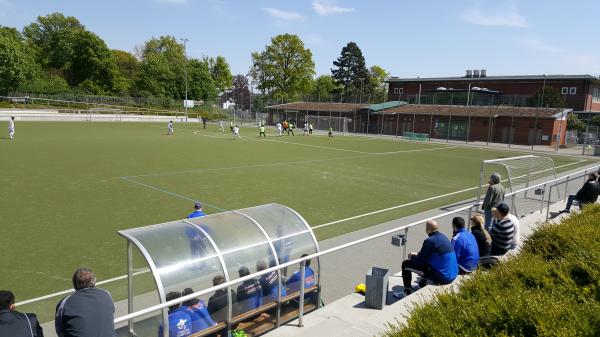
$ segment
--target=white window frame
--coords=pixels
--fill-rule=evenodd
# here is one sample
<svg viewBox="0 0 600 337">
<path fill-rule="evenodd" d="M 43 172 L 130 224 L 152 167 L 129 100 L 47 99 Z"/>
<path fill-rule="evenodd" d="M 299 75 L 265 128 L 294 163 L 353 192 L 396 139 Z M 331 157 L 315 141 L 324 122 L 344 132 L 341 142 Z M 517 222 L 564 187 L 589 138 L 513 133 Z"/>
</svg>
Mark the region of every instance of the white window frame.
<svg viewBox="0 0 600 337">
<path fill-rule="evenodd" d="M 399 91 L 397 87 L 395 88 L 394 88 L 393 92 L 394 94 L 398 94 Z"/>
<path fill-rule="evenodd" d="M 561 94 L 565 95 L 568 94 L 569 90 L 569 88 L 567 87 L 562 87 L 561 90 Z"/>
<path fill-rule="evenodd" d="M 592 98 L 592 102 L 595 103 L 600 103 L 600 87 L 596 87 L 593 89 Z"/>
<path fill-rule="evenodd" d="M 398 92 L 399 90 L 399 94 L 403 94 L 404 92 L 403 88 L 404 89 L 403 87 L 397 89 L 399 89 Z"/>
<path fill-rule="evenodd" d="M 574 87 L 570 87 L 569 92 L 570 95 L 575 95 L 577 91 L 576 89 L 578 88 Z"/>
</svg>

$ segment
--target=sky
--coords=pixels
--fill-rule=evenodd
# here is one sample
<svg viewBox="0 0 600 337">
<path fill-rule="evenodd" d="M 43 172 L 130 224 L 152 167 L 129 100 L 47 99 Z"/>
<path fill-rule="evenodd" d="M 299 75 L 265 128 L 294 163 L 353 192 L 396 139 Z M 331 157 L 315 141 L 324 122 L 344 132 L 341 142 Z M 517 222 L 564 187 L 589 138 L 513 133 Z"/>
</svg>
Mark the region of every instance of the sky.
<svg viewBox="0 0 600 337">
<path fill-rule="evenodd" d="M 152 37 L 167 35 L 189 39 L 187 46 L 188 55 L 195 57 L 224 55 L 229 62 L 233 73 L 246 74 L 251 64 L 251 52 L 263 50 L 273 36 L 284 33 L 298 34 L 312 52 L 318 75 L 329 74 L 333 63 L 347 42 L 354 41 L 361 48 L 368 66 L 379 65 L 397 77 L 412 77 L 463 76 L 466 69 L 486 69 L 489 75 L 547 74 L 600 74 L 600 47 L 599 0 L 436 0 L 146 0 L 0 0 L 0 25 L 20 28 L 36 20 L 37 16 L 57 12 L 76 17 L 89 29 L 103 38 L 110 48 L 131 51 Z"/>
</svg>

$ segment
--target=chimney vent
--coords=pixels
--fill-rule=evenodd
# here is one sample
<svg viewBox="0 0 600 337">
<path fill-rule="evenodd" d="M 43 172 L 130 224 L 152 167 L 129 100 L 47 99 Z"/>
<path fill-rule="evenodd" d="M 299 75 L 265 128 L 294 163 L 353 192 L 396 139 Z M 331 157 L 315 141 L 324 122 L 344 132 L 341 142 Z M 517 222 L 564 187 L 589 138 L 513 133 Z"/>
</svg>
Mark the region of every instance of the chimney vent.
<svg viewBox="0 0 600 337">
<path fill-rule="evenodd" d="M 487 70 L 485 69 L 481 69 L 480 72 L 480 77 L 486 77 L 487 75 Z"/>
<path fill-rule="evenodd" d="M 475 69 L 474 71 L 473 69 L 473 77 L 476 78 L 480 77 L 480 74 L 479 69 Z"/>
<path fill-rule="evenodd" d="M 473 75 L 472 70 L 466 70 L 466 75 L 465 77 L 469 78 L 473 77 Z"/>
</svg>

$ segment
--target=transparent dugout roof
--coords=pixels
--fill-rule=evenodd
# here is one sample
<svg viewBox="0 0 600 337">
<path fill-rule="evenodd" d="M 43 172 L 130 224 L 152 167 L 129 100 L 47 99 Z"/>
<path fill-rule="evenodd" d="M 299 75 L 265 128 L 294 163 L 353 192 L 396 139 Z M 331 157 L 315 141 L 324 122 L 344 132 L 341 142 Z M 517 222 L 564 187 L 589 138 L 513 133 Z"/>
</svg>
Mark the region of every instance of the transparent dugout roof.
<svg viewBox="0 0 600 337">
<path fill-rule="evenodd" d="M 161 303 L 165 301 L 165 294 L 171 291 L 180 291 L 188 287 L 198 291 L 212 286 L 212 278 L 217 275 L 223 275 L 227 281 L 238 278 L 238 269 L 245 265 L 253 274 L 257 262 L 262 260 L 269 266 L 299 258 L 303 254 L 311 254 L 318 251 L 318 245 L 312 230 L 304 219 L 296 212 L 288 207 L 277 204 L 269 204 L 239 210 L 209 215 L 203 217 L 176 221 L 120 231 L 119 234 L 126 238 L 142 253 L 154 277 Z"/>
</svg>

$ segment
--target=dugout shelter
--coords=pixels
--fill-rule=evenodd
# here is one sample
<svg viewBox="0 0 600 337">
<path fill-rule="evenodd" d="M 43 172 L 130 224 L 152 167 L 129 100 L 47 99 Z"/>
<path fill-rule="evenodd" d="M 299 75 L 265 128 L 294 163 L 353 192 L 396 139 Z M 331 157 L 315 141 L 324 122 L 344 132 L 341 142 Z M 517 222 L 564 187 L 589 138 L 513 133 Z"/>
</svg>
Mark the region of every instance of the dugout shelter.
<svg viewBox="0 0 600 337">
<path fill-rule="evenodd" d="M 215 277 L 222 277 L 228 282 L 238 280 L 240 268 L 245 267 L 252 273 L 256 273 L 259 264 L 275 267 L 319 251 L 318 244 L 313 232 L 303 217 L 291 208 L 276 203 L 214 214 L 198 218 L 182 220 L 118 231 L 127 240 L 128 268 L 128 313 L 167 301 L 167 293 L 191 288 L 196 292 L 211 288 Z M 249 310 L 237 303 L 232 291 L 238 292 L 238 283 L 223 289 L 226 305 L 217 312 L 210 313 L 216 324 L 192 335 L 196 337 L 218 334 L 225 336 L 235 329 L 243 329 L 257 336 L 295 318 L 302 312 L 306 313 L 319 307 L 319 259 L 313 259 L 310 267 L 314 282 L 303 290 L 304 304 L 301 311 L 298 287 L 290 289 L 289 281 L 294 273 L 299 271 L 300 266 L 295 264 L 276 271 L 281 288 L 288 291 L 275 291 L 275 296 L 262 295 L 260 303 Z M 162 336 L 167 337 L 169 330 L 169 310 L 165 308 L 151 315 L 127 322 L 129 333 L 133 335 L 156 335 L 160 325 L 164 327 Z M 207 306 L 213 293 L 200 296 L 200 304 Z"/>
</svg>

